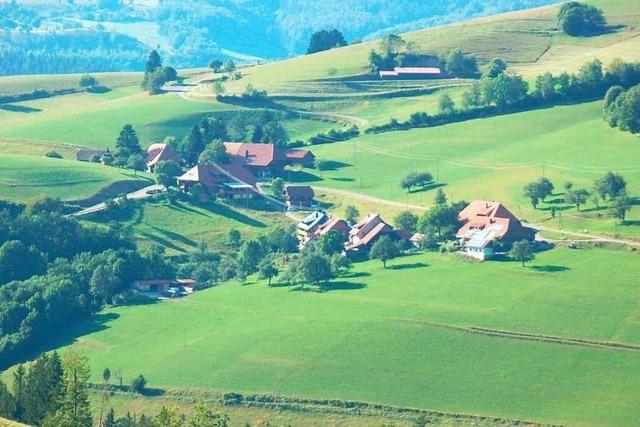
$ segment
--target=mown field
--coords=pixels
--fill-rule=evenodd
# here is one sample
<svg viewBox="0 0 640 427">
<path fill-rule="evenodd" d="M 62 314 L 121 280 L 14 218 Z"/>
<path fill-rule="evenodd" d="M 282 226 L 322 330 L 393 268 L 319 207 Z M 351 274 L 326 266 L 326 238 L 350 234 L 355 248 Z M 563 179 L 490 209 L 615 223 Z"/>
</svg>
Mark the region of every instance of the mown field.
<svg viewBox="0 0 640 427">
<path fill-rule="evenodd" d="M 315 185 L 332 187 L 414 205 L 430 206 L 436 190 L 408 193 L 399 188 L 402 177 L 414 170 L 431 172 L 452 200 L 486 199 L 503 201 L 518 215 L 532 222 L 547 221 L 547 225 L 603 233 L 640 237 L 640 209 L 637 205 L 630 212 L 628 225 L 617 227 L 605 209 L 598 209 L 591 201 L 580 212 L 561 203 L 564 182 L 571 181 L 576 186 L 591 189 L 594 181 L 609 171 L 617 171 L 626 178 L 630 196 L 640 196 L 640 146 L 638 137 L 609 127 L 603 120 L 600 102 L 563 106 L 430 128 L 363 136 L 347 142 L 330 144 L 314 147 L 317 156 L 334 162 L 332 169 L 323 173 L 323 177 L 304 177 Z M 555 183 L 557 195 L 534 210 L 523 194 L 524 185 L 541 177 L 543 173 Z M 560 213 L 556 219 L 551 220 L 550 208 L 555 205 Z"/>
<path fill-rule="evenodd" d="M 103 166 L 98 164 L 84 163 L 62 159 L 55 159 L 26 156 L 0 154 L 0 199 L 23 202 L 33 198 L 42 196 L 57 197 L 63 200 L 77 200 L 92 196 L 100 190 L 110 184 L 117 181 L 143 179 L 148 178 L 147 174 L 134 174 L 132 171 Z"/>
<path fill-rule="evenodd" d="M 103 368 L 121 369 L 126 382 L 142 372 L 152 387 L 195 388 L 242 391 L 316 398 L 350 399 L 460 413 L 468 413 L 567 424 L 600 425 L 634 425 L 640 415 L 636 390 L 640 371 L 640 351 L 611 347 L 608 342 L 640 345 L 638 254 L 625 250 L 587 249 L 579 250 L 557 249 L 540 254 L 535 262 L 525 268 L 514 262 L 468 263 L 452 255 L 426 254 L 397 259 L 386 271 L 379 262 L 358 263 L 352 277 L 335 282 L 327 292 L 303 292 L 288 288 L 269 288 L 263 283 L 222 285 L 179 301 L 106 310 L 75 329 L 67 339 L 78 336 L 75 346 L 88 352 L 94 381 L 98 381 Z M 570 338 L 602 342 L 599 347 L 561 344 Z M 557 337 L 544 342 L 519 338 L 514 332 Z M 472 327 L 509 332 L 504 337 L 474 331 Z"/>
</svg>

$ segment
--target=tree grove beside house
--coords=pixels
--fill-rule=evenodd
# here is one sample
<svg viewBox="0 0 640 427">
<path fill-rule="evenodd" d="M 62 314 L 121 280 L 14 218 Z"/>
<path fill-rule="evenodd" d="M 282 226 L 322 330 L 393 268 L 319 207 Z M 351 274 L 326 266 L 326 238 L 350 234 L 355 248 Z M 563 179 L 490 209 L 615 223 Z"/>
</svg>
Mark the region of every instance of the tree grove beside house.
<svg viewBox="0 0 640 427">
<path fill-rule="evenodd" d="M 129 156 L 143 153 L 137 134 L 132 125 L 126 124 L 121 131 L 116 141 L 116 157 L 124 163 Z"/>
<path fill-rule="evenodd" d="M 390 237 L 385 235 L 381 237 L 375 242 L 371 248 L 369 255 L 370 259 L 378 259 L 383 263 L 383 267 L 386 269 L 388 261 L 393 259 L 400 255 L 400 252 L 397 245 L 395 243 Z"/>
<path fill-rule="evenodd" d="M 348 224 L 353 225 L 357 223 L 360 217 L 360 213 L 356 207 L 350 204 L 345 207 L 345 219 Z"/>
<path fill-rule="evenodd" d="M 323 29 L 317 31 L 312 34 L 307 51 L 307 54 L 311 54 L 332 49 L 338 47 L 342 47 L 347 45 L 346 41 L 342 33 L 336 29 L 329 31 Z"/>
<path fill-rule="evenodd" d="M 401 211 L 395 218 L 394 223 L 398 229 L 402 230 L 410 234 L 412 234 L 416 232 L 418 220 L 418 216 L 409 211 Z"/>
<path fill-rule="evenodd" d="M 527 240 L 521 240 L 513 244 L 511 249 L 508 254 L 513 258 L 521 262 L 523 268 L 526 262 L 531 261 L 535 258 L 535 255 L 533 243 Z"/>
<path fill-rule="evenodd" d="M 467 204 L 464 200 L 448 204 L 437 204 L 419 218 L 417 230 L 421 233 L 431 236 L 438 241 L 445 241 L 454 237 L 456 232 L 460 225 L 458 216 L 461 211 Z"/>
<path fill-rule="evenodd" d="M 602 10 L 594 6 L 574 1 L 565 3 L 561 6 L 558 15 L 558 26 L 567 34 L 573 36 L 584 36 L 596 33 L 602 30 L 606 25 L 606 20 Z"/>
<path fill-rule="evenodd" d="M 277 276 L 278 270 L 274 263 L 271 259 L 264 259 L 258 269 L 259 275 L 261 279 L 268 279 L 268 286 L 271 286 L 271 282 L 273 278 Z"/>
<path fill-rule="evenodd" d="M 523 100 L 527 96 L 528 88 L 528 84 L 519 74 L 512 74 L 502 73 L 494 78 L 483 78 L 482 85 L 483 99 L 489 105 L 495 105 L 499 110 L 504 111 Z"/>
<path fill-rule="evenodd" d="M 446 73 L 453 77 L 475 77 L 478 73 L 478 68 L 476 59 L 473 56 L 465 55 L 460 49 L 456 48 L 448 52 L 441 60 L 444 64 L 444 69 Z"/>
<path fill-rule="evenodd" d="M 553 183 L 549 179 L 545 178 L 540 178 L 539 180 L 528 184 L 524 186 L 523 192 L 525 196 L 529 198 L 531 203 L 534 208 L 537 208 L 540 200 L 544 200 L 545 198 L 553 193 L 554 187 Z"/>
<path fill-rule="evenodd" d="M 182 169 L 178 163 L 172 160 L 159 162 L 155 167 L 154 171 L 156 178 L 157 183 L 166 187 L 171 187 L 177 185 L 176 180 L 178 176 L 182 173 Z"/>
<path fill-rule="evenodd" d="M 145 73 L 142 85 L 143 89 L 147 90 L 152 95 L 160 93 L 163 85 L 168 82 L 177 79 L 177 73 L 175 69 L 171 67 L 163 67 L 161 58 L 157 51 L 154 50 L 150 52 L 145 68 Z"/>
<path fill-rule="evenodd" d="M 331 230 L 320 237 L 317 244 L 318 250 L 325 255 L 329 255 L 338 254 L 342 252 L 344 248 L 344 244 L 346 241 L 346 235 L 342 233 L 335 230 Z"/>
<path fill-rule="evenodd" d="M 331 266 L 330 260 L 326 255 L 316 252 L 311 252 L 303 256 L 301 262 L 297 267 L 300 271 L 302 278 L 306 282 L 318 285 L 329 281 L 334 278 L 334 272 Z"/>
</svg>

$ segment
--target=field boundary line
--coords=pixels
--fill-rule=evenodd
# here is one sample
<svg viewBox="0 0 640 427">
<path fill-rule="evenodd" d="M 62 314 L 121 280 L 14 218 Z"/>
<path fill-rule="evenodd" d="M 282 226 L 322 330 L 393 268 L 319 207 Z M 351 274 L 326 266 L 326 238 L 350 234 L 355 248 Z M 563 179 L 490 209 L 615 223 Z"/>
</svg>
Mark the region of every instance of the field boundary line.
<svg viewBox="0 0 640 427">
<path fill-rule="evenodd" d="M 150 390 L 148 398 L 158 397 L 193 404 L 198 402 L 207 403 L 217 403 L 224 407 L 247 407 L 281 412 L 302 413 L 312 413 L 328 415 L 340 415 L 365 418 L 383 418 L 395 420 L 412 420 L 420 416 L 424 416 L 431 422 L 453 422 L 457 424 L 461 422 L 473 425 L 492 426 L 502 425 L 509 426 L 559 426 L 555 424 L 543 423 L 519 419 L 494 416 L 423 409 L 352 400 L 329 399 L 318 399 L 272 394 L 247 393 L 197 388 L 170 388 L 166 390 L 154 388 Z M 133 393 L 128 386 L 122 386 L 112 385 L 110 389 L 112 393 L 131 397 Z M 89 389 L 98 392 L 103 392 L 104 384 L 88 383 Z"/>
<path fill-rule="evenodd" d="M 562 337 L 543 334 L 537 334 L 505 330 L 471 326 L 467 327 L 461 326 L 449 325 L 435 322 L 423 321 L 411 319 L 397 319 L 403 322 L 409 323 L 422 324 L 434 327 L 474 334 L 495 337 L 554 344 L 579 346 L 592 348 L 640 351 L 640 345 L 629 344 L 619 342 L 601 341 L 577 338 Z"/>
</svg>

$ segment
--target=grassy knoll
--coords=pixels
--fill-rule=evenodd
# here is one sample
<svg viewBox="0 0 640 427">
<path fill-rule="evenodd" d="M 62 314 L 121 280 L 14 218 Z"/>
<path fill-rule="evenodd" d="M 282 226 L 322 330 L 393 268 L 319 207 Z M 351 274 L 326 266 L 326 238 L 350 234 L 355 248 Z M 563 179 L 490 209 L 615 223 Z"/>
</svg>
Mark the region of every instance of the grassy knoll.
<svg viewBox="0 0 640 427">
<path fill-rule="evenodd" d="M 515 65 L 518 70 L 526 75 L 533 75 L 546 71 L 576 70 L 581 64 L 595 56 L 607 60 L 617 57 L 629 60 L 639 60 L 640 56 L 635 46 L 640 24 L 640 4 L 623 0 L 594 0 L 589 2 L 603 8 L 611 25 L 626 25 L 623 29 L 610 34 L 586 38 L 572 38 L 559 33 L 556 28 L 556 16 L 558 5 L 482 18 L 436 28 L 407 33 L 405 39 L 414 41 L 427 51 L 435 53 L 457 47 L 478 57 L 482 63 L 494 57 L 500 57 Z M 329 69 L 334 68 L 340 77 L 365 72 L 369 51 L 378 45 L 376 40 L 313 55 L 301 57 L 242 70 L 246 77 L 228 88 L 238 90 L 250 82 L 259 86 L 269 88 L 278 83 L 324 78 L 329 78 Z"/>
<path fill-rule="evenodd" d="M 137 179 L 142 179 L 146 174 L 140 174 L 136 176 L 130 171 L 107 167 L 98 164 L 84 163 L 61 159 L 37 158 L 36 157 L 0 154 L 0 199 L 23 202 L 35 197 L 42 196 L 58 197 L 64 200 L 76 200 L 91 196 L 109 184 L 117 181 Z"/>
<path fill-rule="evenodd" d="M 317 184 L 426 207 L 431 204 L 434 191 L 407 193 L 399 188 L 400 179 L 412 170 L 425 170 L 438 175 L 444 189 L 451 198 L 468 200 L 482 198 L 504 201 L 518 214 L 531 221 L 547 221 L 550 217 L 550 208 L 555 205 L 563 213 L 548 223 L 552 226 L 612 234 L 640 237 L 640 228 L 636 225 L 640 219 L 640 207 L 634 207 L 629 217 L 631 225 L 615 227 L 615 221 L 607 216 L 606 210 L 598 210 L 590 201 L 581 213 L 560 203 L 561 195 L 550 198 L 535 211 L 521 192 L 525 184 L 538 178 L 544 173 L 555 183 L 559 193 L 565 181 L 572 181 L 575 185 L 591 188 L 593 181 L 609 170 L 619 171 L 628 181 L 630 195 L 640 195 L 640 169 L 636 160 L 640 157 L 639 137 L 612 129 L 602 120 L 600 101 L 572 106 L 563 106 L 492 118 L 477 120 L 431 128 L 364 136 L 347 142 L 313 147 L 318 158 L 334 160 L 336 167 L 324 173 L 324 180 L 318 181 L 319 176 L 307 175 L 306 179 Z"/>
<path fill-rule="evenodd" d="M 204 204 L 199 206 L 181 202 L 174 205 L 162 202 L 142 204 L 141 212 L 136 213 L 129 222 L 132 226 L 139 245 L 143 248 L 153 243 L 159 244 L 166 247 L 169 255 L 196 250 L 199 244 L 204 241 L 210 249 L 215 250 L 221 249 L 226 244 L 228 229 L 235 228 L 239 229 L 245 238 L 251 238 L 264 231 L 269 226 L 280 224 L 286 225 L 291 222 L 281 213 L 255 209 L 240 205 L 229 205 L 221 203 Z"/>
<path fill-rule="evenodd" d="M 352 277 L 335 283 L 325 292 L 297 292 L 287 288 L 267 288 L 263 282 L 245 286 L 230 284 L 204 291 L 181 301 L 106 310 L 72 332 L 80 337 L 74 345 L 89 352 L 95 382 L 105 366 L 122 369 L 126 382 L 142 372 L 154 387 L 191 387 L 289 395 L 302 397 L 351 399 L 430 409 L 570 424 L 633 425 L 640 415 L 636 390 L 640 368 L 640 351 L 532 341 L 473 333 L 467 328 L 476 327 L 568 338 L 640 344 L 637 307 L 640 290 L 635 271 L 639 255 L 628 251 L 556 249 L 542 254 L 526 269 L 513 262 L 468 263 L 452 255 L 426 254 L 397 259 L 387 271 L 377 261 L 358 264 Z"/>
<path fill-rule="evenodd" d="M 49 75 L 36 75 L 0 76 L 0 95 L 12 95 L 16 94 L 27 93 L 37 89 L 48 90 L 71 89 L 80 89 L 79 81 L 82 74 L 53 74 Z M 123 72 L 121 73 L 90 73 L 98 80 L 100 84 L 110 87 L 118 87 L 136 85 L 142 80 L 142 73 L 132 72 Z"/>
<path fill-rule="evenodd" d="M 235 108 L 217 104 L 185 100 L 174 94 L 159 95 L 151 97 L 137 89 L 127 88 L 104 94 L 78 94 L 13 104 L 25 107 L 25 111 L 0 111 L 0 119 L 4 122 L 0 133 L 0 137 L 55 141 L 100 148 L 113 145 L 118 133 L 124 124 L 131 123 L 138 133 L 142 142 L 146 144 L 161 140 L 168 135 L 175 135 L 181 137 L 204 115 L 216 111 Z"/>
</svg>

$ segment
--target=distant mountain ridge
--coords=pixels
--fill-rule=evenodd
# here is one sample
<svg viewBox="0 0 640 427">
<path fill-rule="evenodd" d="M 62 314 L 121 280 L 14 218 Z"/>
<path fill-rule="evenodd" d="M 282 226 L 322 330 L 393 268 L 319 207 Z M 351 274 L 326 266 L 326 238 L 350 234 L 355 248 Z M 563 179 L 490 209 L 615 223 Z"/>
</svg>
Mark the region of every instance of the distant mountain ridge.
<svg viewBox="0 0 640 427">
<path fill-rule="evenodd" d="M 251 57 L 277 59 L 305 53 L 310 35 L 316 30 L 336 28 L 342 31 L 349 42 L 374 38 L 389 32 L 403 32 L 455 22 L 477 17 L 557 3 L 557 0 L 403 0 L 176 0 L 78 0 L 72 1 L 30 0 L 0 0 L 0 74 L 28 74 L 32 73 L 131 70 L 140 70 L 144 62 L 144 52 L 157 47 L 168 62 L 177 67 L 202 67 L 215 57 L 225 59 L 231 57 L 242 63 Z"/>
</svg>

